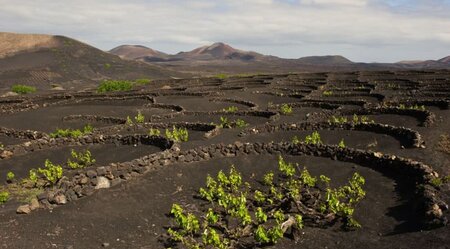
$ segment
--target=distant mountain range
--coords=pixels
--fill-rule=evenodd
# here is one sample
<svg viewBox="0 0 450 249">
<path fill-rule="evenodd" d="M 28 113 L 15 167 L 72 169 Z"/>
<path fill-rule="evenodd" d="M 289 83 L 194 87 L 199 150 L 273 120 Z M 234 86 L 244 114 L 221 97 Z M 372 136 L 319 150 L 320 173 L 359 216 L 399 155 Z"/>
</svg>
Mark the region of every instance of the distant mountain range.
<svg viewBox="0 0 450 249">
<path fill-rule="evenodd" d="M 79 41 L 64 36 L 21 34 L 0 32 L 0 88 L 7 89 L 13 84 L 29 84 L 49 89 L 51 85 L 61 84 L 75 89 L 79 86 L 95 83 L 104 79 L 121 79 L 187 77 L 195 75 L 211 75 L 219 73 L 237 74 L 242 73 L 275 73 L 298 72 L 375 70 L 450 69 L 450 56 L 437 60 L 415 61 L 404 61 L 396 63 L 361 63 L 353 62 L 342 56 L 337 55 L 323 56 L 312 56 L 295 59 L 287 59 L 234 48 L 229 45 L 220 42 L 194 49 L 192 51 L 169 54 L 139 45 L 123 45 L 106 52 Z"/>
<path fill-rule="evenodd" d="M 109 52 L 118 56 L 124 59 L 133 60 L 139 60 L 149 62 L 162 62 L 185 61 L 202 61 L 225 60 L 257 61 L 276 57 L 266 56 L 255 52 L 239 50 L 220 42 L 208 46 L 200 47 L 188 52 L 180 52 L 174 55 L 169 54 L 139 45 L 123 45 L 110 50 Z"/>
<path fill-rule="evenodd" d="M 403 61 L 396 63 L 361 63 L 353 62 L 346 58 L 339 55 L 317 56 L 311 56 L 294 59 L 287 59 L 266 55 L 251 51 L 246 51 L 234 48 L 227 44 L 220 42 L 210 45 L 200 47 L 187 52 L 180 52 L 173 55 L 142 46 L 138 45 L 123 45 L 108 51 L 124 59 L 141 61 L 155 65 L 159 65 L 176 70 L 194 73 L 203 72 L 215 73 L 218 72 L 241 73 L 250 72 L 277 72 L 312 71 L 332 71 L 355 70 L 379 70 L 402 69 L 450 69 L 450 56 L 438 60 L 416 61 Z"/>
</svg>

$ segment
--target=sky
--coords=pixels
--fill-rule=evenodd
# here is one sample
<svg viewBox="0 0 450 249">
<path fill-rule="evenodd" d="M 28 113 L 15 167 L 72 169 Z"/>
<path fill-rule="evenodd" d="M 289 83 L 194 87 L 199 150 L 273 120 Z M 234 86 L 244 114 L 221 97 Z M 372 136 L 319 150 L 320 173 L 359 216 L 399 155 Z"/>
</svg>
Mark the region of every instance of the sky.
<svg viewBox="0 0 450 249">
<path fill-rule="evenodd" d="M 224 42 L 236 48 L 287 58 L 295 58 L 314 55 L 342 55 L 354 61 L 369 62 L 393 62 L 404 60 L 438 59 L 450 55 L 450 0 L 230 0 L 224 1 L 206 0 L 72 0 L 0 0 L 0 31 L 7 32 L 52 34 L 69 36 L 105 50 L 124 44 L 139 44 L 171 54 L 218 42 Z"/>
</svg>

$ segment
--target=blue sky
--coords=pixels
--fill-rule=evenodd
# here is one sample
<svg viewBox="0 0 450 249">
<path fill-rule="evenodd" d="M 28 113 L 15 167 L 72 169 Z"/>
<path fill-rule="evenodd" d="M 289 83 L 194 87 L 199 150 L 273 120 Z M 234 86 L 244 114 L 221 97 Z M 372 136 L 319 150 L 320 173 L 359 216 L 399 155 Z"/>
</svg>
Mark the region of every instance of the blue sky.
<svg viewBox="0 0 450 249">
<path fill-rule="evenodd" d="M 312 55 L 340 54 L 354 61 L 377 62 L 393 62 L 401 60 L 426 59 L 437 59 L 450 55 L 450 0 L 229 0 L 225 1 L 205 0 L 130 0 L 126 1 L 112 0 L 60 0 L 56 1 L 44 0 L 0 0 L 0 31 L 27 33 L 40 33 L 66 35 L 106 50 L 122 44 L 139 44 L 170 53 L 188 50 L 218 41 L 227 43 L 237 48 L 288 58 L 295 58 Z"/>
</svg>

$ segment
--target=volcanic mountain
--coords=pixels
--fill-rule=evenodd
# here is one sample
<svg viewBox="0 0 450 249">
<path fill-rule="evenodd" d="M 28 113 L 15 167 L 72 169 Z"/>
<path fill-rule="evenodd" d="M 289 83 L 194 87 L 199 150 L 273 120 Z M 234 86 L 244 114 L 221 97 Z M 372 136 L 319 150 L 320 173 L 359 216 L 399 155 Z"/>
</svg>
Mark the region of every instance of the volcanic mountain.
<svg viewBox="0 0 450 249">
<path fill-rule="evenodd" d="M 302 57 L 296 60 L 298 61 L 296 62 L 308 64 L 323 65 L 328 65 L 333 64 L 331 65 L 342 64 L 351 64 L 355 63 L 346 58 L 342 56 L 338 55 L 328 55 L 326 56 L 314 56 Z"/>
<path fill-rule="evenodd" d="M 169 55 L 143 46 L 135 45 L 136 46 L 123 45 L 108 51 L 123 58 L 140 60 L 148 62 L 169 62 L 182 61 L 186 62 L 205 61 L 221 61 L 225 60 L 246 61 L 256 61 L 266 59 L 270 57 L 255 52 L 239 50 L 221 42 L 218 42 L 211 45 L 203 46 L 187 52 L 180 52 L 174 55 Z"/>
<path fill-rule="evenodd" d="M 7 33 L 0 33 L 0 79 L 2 88 L 8 88 L 13 84 L 19 84 L 34 85 L 41 89 L 49 89 L 51 85 L 58 84 L 76 88 L 75 85 L 85 86 L 86 83 L 93 83 L 103 79 L 167 78 L 173 76 L 181 76 L 178 73 L 168 70 L 156 65 L 151 65 L 135 61 L 131 61 L 123 60 L 117 56 L 105 52 L 79 41 L 64 36 L 38 35 Z"/>
<path fill-rule="evenodd" d="M 211 45 L 207 46 L 200 47 L 188 52 L 181 52 L 173 56 L 181 60 L 200 60 L 204 61 L 217 60 L 242 60 L 244 61 L 259 60 L 263 59 L 265 56 L 261 54 L 255 52 L 239 50 L 221 42 L 218 42 Z"/>
<path fill-rule="evenodd" d="M 436 60 L 421 60 L 405 61 L 401 61 L 395 64 L 398 66 L 404 68 L 410 68 L 417 69 L 415 68 L 432 69 L 449 69 L 450 67 L 450 56 L 449 56 Z"/>
<path fill-rule="evenodd" d="M 438 60 L 438 62 L 450 64 L 450 56 L 446 56 L 448 57 L 445 57 L 441 59 Z"/>
<path fill-rule="evenodd" d="M 143 57 L 158 58 L 167 58 L 168 54 L 143 46 L 139 45 L 121 45 L 109 51 L 109 53 L 111 53 L 119 56 L 120 58 L 129 60 L 133 60 L 138 59 Z"/>
</svg>

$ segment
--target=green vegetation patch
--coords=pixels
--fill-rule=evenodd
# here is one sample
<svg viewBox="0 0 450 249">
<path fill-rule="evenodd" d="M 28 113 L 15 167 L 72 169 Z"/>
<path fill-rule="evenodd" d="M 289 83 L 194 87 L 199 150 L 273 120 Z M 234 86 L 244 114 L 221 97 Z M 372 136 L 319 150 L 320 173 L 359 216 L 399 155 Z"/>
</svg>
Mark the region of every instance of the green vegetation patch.
<svg viewBox="0 0 450 249">
<path fill-rule="evenodd" d="M 167 138 L 176 142 L 187 142 L 189 137 L 188 132 L 189 131 L 185 128 L 176 128 L 174 125 L 171 132 L 169 129 L 167 129 L 165 130 L 165 134 Z"/>
<path fill-rule="evenodd" d="M 11 91 L 20 94 L 25 94 L 32 93 L 36 91 L 36 88 L 32 86 L 16 84 L 11 87 Z"/>
<path fill-rule="evenodd" d="M 183 244 L 184 248 L 253 248 L 273 245 L 288 235 L 296 239 L 301 236 L 302 229 L 306 226 L 331 226 L 337 222 L 341 223 L 344 229 L 351 230 L 362 227 L 353 217 L 354 210 L 359 202 L 365 197 L 366 193 L 363 188 L 365 180 L 360 174 L 354 173 L 346 185 L 336 188 L 330 187 L 331 178 L 323 175 L 318 177 L 312 176 L 306 168 L 300 168 L 298 164 L 287 162 L 280 156 L 278 160 L 278 172 L 267 172 L 261 181 L 257 181 L 253 184 L 244 181 L 242 175 L 232 165 L 228 174 L 220 170 L 216 177 L 207 176 L 205 186 L 199 189 L 198 195 L 204 202 L 199 205 L 186 204 L 189 210 L 185 210 L 181 205 L 174 203 L 170 212 L 172 222 L 167 231 L 170 245 Z"/>
<path fill-rule="evenodd" d="M 89 124 L 87 124 L 82 130 L 78 129 L 58 129 L 54 132 L 49 134 L 51 138 L 66 137 L 77 138 L 82 136 L 93 132 L 93 127 Z"/>
<path fill-rule="evenodd" d="M 140 85 L 144 85 L 148 84 L 152 82 L 152 80 L 147 78 L 140 78 L 142 79 L 137 79 L 133 82 L 135 82 L 135 84 Z"/>
<path fill-rule="evenodd" d="M 125 91 L 129 91 L 131 90 L 133 86 L 133 82 L 125 80 L 105 80 L 99 86 L 98 85 L 97 92 L 101 93 L 110 92 Z"/>
</svg>

